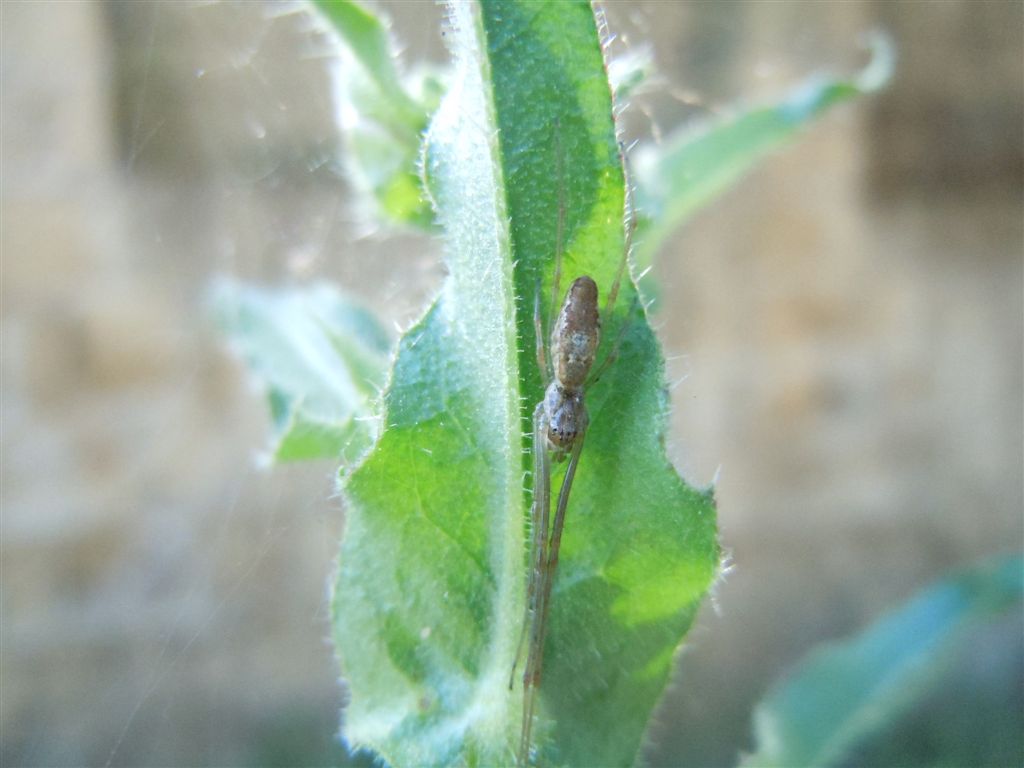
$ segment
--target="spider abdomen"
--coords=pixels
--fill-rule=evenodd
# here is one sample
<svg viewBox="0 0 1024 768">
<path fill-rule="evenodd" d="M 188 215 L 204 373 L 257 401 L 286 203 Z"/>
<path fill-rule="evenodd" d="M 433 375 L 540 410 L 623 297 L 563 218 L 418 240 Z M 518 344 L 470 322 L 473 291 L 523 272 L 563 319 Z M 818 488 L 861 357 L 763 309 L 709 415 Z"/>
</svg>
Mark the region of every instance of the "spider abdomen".
<svg viewBox="0 0 1024 768">
<path fill-rule="evenodd" d="M 598 291 L 595 281 L 588 276 L 581 276 L 573 282 L 567 293 L 551 335 L 551 344 L 554 379 L 567 391 L 574 391 L 583 387 L 594 361 L 600 339 L 600 321 L 598 309 Z"/>
</svg>

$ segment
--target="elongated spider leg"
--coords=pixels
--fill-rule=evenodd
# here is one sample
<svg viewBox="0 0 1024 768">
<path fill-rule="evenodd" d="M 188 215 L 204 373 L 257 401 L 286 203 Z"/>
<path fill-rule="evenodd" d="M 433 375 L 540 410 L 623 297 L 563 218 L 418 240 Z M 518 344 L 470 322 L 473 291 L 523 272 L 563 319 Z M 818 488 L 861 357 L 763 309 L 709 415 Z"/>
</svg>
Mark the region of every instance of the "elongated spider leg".
<svg viewBox="0 0 1024 768">
<path fill-rule="evenodd" d="M 614 280 L 607 296 L 604 310 L 602 314 L 602 319 L 609 319 L 616 302 L 623 276 L 625 272 L 632 246 L 633 237 L 637 227 L 637 219 L 633 199 L 632 188 L 629 180 L 630 174 L 629 165 L 625 151 L 620 147 L 625 185 L 624 202 L 625 235 L 622 257 L 619 263 Z"/>
<path fill-rule="evenodd" d="M 535 296 L 534 316 L 533 316 L 535 335 L 536 354 L 539 372 L 545 389 L 552 379 L 552 364 L 545 343 L 547 335 L 544 331 L 541 314 L 540 285 L 538 284 Z"/>
<path fill-rule="evenodd" d="M 617 360 L 620 347 L 625 334 L 632 324 L 631 316 L 640 302 L 639 294 L 636 294 L 631 304 L 630 310 L 620 326 L 612 347 L 608 352 L 606 356 L 593 371 L 585 384 L 586 389 L 596 384 L 611 365 Z"/>
<path fill-rule="evenodd" d="M 532 687 L 524 689 L 524 697 L 523 718 L 521 736 L 517 757 L 517 764 L 518 768 L 528 768 L 530 761 L 530 745 L 534 713 L 536 690 Z"/>
<path fill-rule="evenodd" d="M 628 230 L 626 244 L 623 252 L 623 256 L 619 263 L 613 282 L 608 294 L 602 314 L 602 320 L 610 318 L 616 302 L 628 261 L 628 256 L 634 227 L 631 223 Z"/>
<path fill-rule="evenodd" d="M 531 561 L 528 581 L 526 607 L 519 639 L 509 679 L 509 690 L 513 689 L 516 670 L 521 656 L 528 631 L 534 620 L 537 606 L 538 584 L 542 571 L 542 555 L 546 547 L 547 533 L 547 522 L 550 506 L 550 465 L 546 443 L 547 422 L 542 402 L 535 409 L 533 421 L 534 437 L 533 497 L 531 509 Z"/>
<path fill-rule="evenodd" d="M 549 319 L 549 323 L 553 324 L 559 308 L 561 299 L 560 290 L 561 273 L 562 269 L 563 243 L 566 214 L 566 205 L 564 183 L 564 162 L 560 128 L 560 120 L 556 119 L 554 138 L 554 148 L 558 197 L 558 204 L 556 224 L 555 263 Z"/>
<path fill-rule="evenodd" d="M 539 586 L 540 590 L 531 633 L 528 666 L 524 673 L 524 689 L 528 691 L 524 706 L 523 730 L 520 747 L 520 766 L 528 765 L 530 738 L 537 690 L 541 684 L 544 648 L 552 587 L 557 569 L 561 537 L 569 498 L 576 470 L 582 450 L 585 435 L 585 431 L 579 434 L 573 446 L 560 491 L 549 544 L 546 548 L 546 556 Z"/>
<path fill-rule="evenodd" d="M 536 663 L 536 649 L 534 641 L 539 614 L 539 598 L 543 591 L 543 580 L 548 553 L 548 532 L 550 521 L 550 462 L 547 447 L 547 420 L 542 402 L 537 406 L 534 419 L 535 440 L 534 451 L 534 497 L 531 511 L 532 537 L 532 558 L 528 591 L 528 605 L 520 641 L 521 645 L 528 629 L 530 638 L 523 680 L 524 706 L 519 755 L 520 765 L 527 765 L 536 696 L 533 668 Z"/>
<path fill-rule="evenodd" d="M 530 553 L 531 563 L 529 572 L 526 609 L 509 680 L 509 690 L 513 690 L 516 671 L 535 609 L 536 592 L 540 569 L 539 553 L 547 531 L 540 528 L 538 514 L 540 505 L 550 509 L 550 465 L 546 447 L 546 424 L 543 401 L 535 408 L 533 420 L 533 446 L 534 458 L 533 481 L 533 498 L 531 510 L 531 526 L 532 540 Z M 551 363 L 547 351 L 540 308 L 540 287 L 538 283 L 535 301 L 533 321 L 535 331 L 537 360 L 543 385 L 547 387 L 552 377 Z"/>
</svg>

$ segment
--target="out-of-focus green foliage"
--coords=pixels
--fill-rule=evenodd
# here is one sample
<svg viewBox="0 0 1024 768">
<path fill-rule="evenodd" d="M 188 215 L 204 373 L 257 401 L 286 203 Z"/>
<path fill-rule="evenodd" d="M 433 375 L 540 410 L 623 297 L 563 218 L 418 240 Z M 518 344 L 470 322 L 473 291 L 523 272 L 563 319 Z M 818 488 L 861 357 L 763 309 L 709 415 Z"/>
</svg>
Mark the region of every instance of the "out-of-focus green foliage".
<svg viewBox="0 0 1024 768">
<path fill-rule="evenodd" d="M 640 145 L 631 156 L 639 218 L 635 262 L 639 273 L 653 263 L 657 251 L 671 234 L 695 212 L 709 203 L 765 157 L 797 136 L 800 128 L 819 117 L 833 106 L 882 87 L 890 78 L 894 58 L 891 46 L 885 37 L 878 35 L 871 38 L 872 60 L 855 78 L 836 78 L 817 74 L 795 87 L 776 104 L 749 109 L 738 109 L 727 116 L 680 128 L 659 144 Z M 657 294 L 657 287 L 652 287 L 651 294 Z"/>
<path fill-rule="evenodd" d="M 797 766 L 841 766 L 851 751 L 908 709 L 939 679 L 968 631 L 1020 605 L 1024 591 L 1024 563 L 1020 555 L 995 560 L 942 581 L 852 639 L 817 650 L 765 698 L 755 713 L 756 750 L 743 764 L 759 768 Z"/>
<path fill-rule="evenodd" d="M 423 193 L 419 171 L 421 139 L 430 117 L 438 105 L 444 87 L 437 73 L 425 70 L 403 78 L 398 69 L 386 20 L 353 0 L 313 0 L 316 6 L 339 37 L 338 59 L 333 70 L 338 123 L 346 143 L 345 159 L 348 178 L 359 193 L 362 204 L 369 204 L 373 216 L 390 225 L 432 229 L 433 217 L 429 203 Z"/>
<path fill-rule="evenodd" d="M 270 452 L 276 461 L 328 458 L 349 462 L 359 457 L 376 438 L 380 424 L 375 411 L 387 370 L 390 339 L 372 314 L 324 283 L 303 289 L 271 290 L 223 279 L 214 287 L 212 299 L 218 321 L 252 371 L 266 384 L 275 429 Z"/>
</svg>

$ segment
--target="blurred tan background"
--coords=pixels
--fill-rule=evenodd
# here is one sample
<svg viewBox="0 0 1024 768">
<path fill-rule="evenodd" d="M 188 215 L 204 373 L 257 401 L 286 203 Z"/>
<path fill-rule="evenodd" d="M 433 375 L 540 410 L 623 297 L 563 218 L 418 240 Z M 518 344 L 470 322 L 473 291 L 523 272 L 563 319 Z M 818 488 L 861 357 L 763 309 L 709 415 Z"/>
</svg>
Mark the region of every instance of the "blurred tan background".
<svg viewBox="0 0 1024 768">
<path fill-rule="evenodd" d="M 417 315 L 442 276 L 435 244 L 413 236 L 379 239 L 348 208 L 325 63 L 329 51 L 298 5 L 253 3 L 4 1 L 2 13 L 2 657 L 0 761 L 4 765 L 315 765 L 344 760 L 334 736 L 342 697 L 329 643 L 325 586 L 343 522 L 330 464 L 266 468 L 259 455 L 268 421 L 262 401 L 217 337 L 203 303 L 211 278 L 225 273 L 275 284 L 331 278 L 399 324 Z M 670 451 L 685 475 L 701 484 L 718 475 L 722 537 L 735 565 L 699 622 L 654 729 L 647 757 L 655 765 L 729 765 L 749 743 L 749 710 L 771 682 L 816 643 L 853 632 L 950 568 L 1023 546 L 1024 342 L 1024 6 L 1017 1 L 610 3 L 610 22 L 632 46 L 649 43 L 674 94 L 643 98 L 625 126 L 640 136 L 747 101 L 770 99 L 818 68 L 852 72 L 865 62 L 858 36 L 876 27 L 890 31 L 900 56 L 889 90 L 833 112 L 682 230 L 657 263 L 665 299 L 658 317 L 676 404 Z M 387 6 L 408 61 L 445 59 L 438 31 L 442 10 L 427 2 L 391 2 Z M 1023 629 L 1017 617 L 984 642 L 993 655 L 1010 658 L 1012 678 L 999 691 L 1020 721 Z"/>
</svg>

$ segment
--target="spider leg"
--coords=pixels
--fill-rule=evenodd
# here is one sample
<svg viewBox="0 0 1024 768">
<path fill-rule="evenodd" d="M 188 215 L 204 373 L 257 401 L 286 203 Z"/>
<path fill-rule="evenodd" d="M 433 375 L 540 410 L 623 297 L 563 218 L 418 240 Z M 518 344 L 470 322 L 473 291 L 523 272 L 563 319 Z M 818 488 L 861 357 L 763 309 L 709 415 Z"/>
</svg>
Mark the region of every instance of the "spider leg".
<svg viewBox="0 0 1024 768">
<path fill-rule="evenodd" d="M 602 318 L 610 318 L 616 302 L 623 276 L 625 272 L 632 246 L 633 237 L 637 227 L 637 220 L 633 200 L 632 190 L 629 179 L 629 164 L 624 150 L 620 147 L 620 152 L 622 159 L 625 189 L 624 194 L 624 219 L 625 231 L 623 253 L 616 272 L 614 280 L 608 294 Z"/>
<path fill-rule="evenodd" d="M 633 323 L 630 318 L 640 302 L 639 294 L 635 294 L 630 310 L 626 317 L 621 324 L 618 330 L 615 341 L 605 357 L 592 372 L 585 385 L 588 388 L 596 384 L 607 370 L 617 359 L 621 344 L 626 332 Z"/>
<path fill-rule="evenodd" d="M 634 235 L 637 225 L 637 221 L 633 204 L 632 193 L 629 181 L 628 164 L 624 150 L 620 150 L 622 154 L 625 185 L 624 208 L 625 232 L 623 252 L 601 316 L 602 323 L 609 322 L 617 300 L 623 277 L 626 273 Z M 639 302 L 639 294 L 635 294 L 630 310 L 618 330 L 614 344 L 603 361 L 594 369 L 585 386 L 590 386 L 598 382 L 603 374 L 617 358 L 621 342 L 630 323 L 629 319 Z"/>
<path fill-rule="evenodd" d="M 530 639 L 523 679 L 524 697 L 522 726 L 518 762 L 525 767 L 529 760 L 529 748 L 536 697 L 536 683 L 539 679 L 533 673 L 537 651 L 535 641 L 539 615 L 538 600 L 544 589 L 542 582 L 545 574 L 548 554 L 548 533 L 550 514 L 550 462 L 546 443 L 547 419 L 542 401 L 536 408 L 534 416 L 534 491 L 531 512 L 532 539 L 531 562 L 527 592 L 527 606 L 512 674 L 514 678 L 515 667 L 522 650 L 522 646 L 529 630 Z"/>
<path fill-rule="evenodd" d="M 544 332 L 541 314 L 540 286 L 538 284 L 535 296 L 534 316 L 533 316 L 535 336 L 536 352 L 538 368 L 545 389 L 550 382 L 553 375 L 552 370 L 552 364 L 545 343 L 546 334 Z"/>
<path fill-rule="evenodd" d="M 530 638 L 531 650 L 537 654 L 532 669 L 527 671 L 532 677 L 532 684 L 536 689 L 541 683 L 541 671 L 544 665 L 544 643 L 548 630 L 548 610 L 551 606 L 551 590 L 555 582 L 555 572 L 558 568 L 558 552 L 562 542 L 562 527 L 565 522 L 565 511 L 568 507 L 573 478 L 583 452 L 583 441 L 587 434 L 585 429 L 575 439 L 558 495 L 558 504 L 555 510 L 555 518 L 551 527 L 551 541 L 547 547 L 547 559 L 542 577 L 542 590 L 538 604 L 538 611 L 534 617 L 534 632 Z"/>
<path fill-rule="evenodd" d="M 566 214 L 566 205 L 564 183 L 564 166 L 563 149 L 561 141 L 560 120 L 556 119 L 554 137 L 554 148 L 556 172 L 556 183 L 558 194 L 558 201 L 556 225 L 555 264 L 553 280 L 549 322 L 553 323 L 559 309 L 561 297 L 560 292 L 561 273 L 562 269 L 563 243 Z"/>
<path fill-rule="evenodd" d="M 533 499 L 531 507 L 531 561 L 528 580 L 526 609 L 509 680 L 509 690 L 513 689 L 516 669 L 520 659 L 528 630 L 536 613 L 536 600 L 538 592 L 538 583 L 542 570 L 544 550 L 547 538 L 547 528 L 550 505 L 550 463 L 545 444 L 547 424 L 542 402 L 535 409 L 533 421 L 534 427 L 534 438 Z"/>
<path fill-rule="evenodd" d="M 585 434 L 585 428 L 573 444 L 567 468 L 560 490 L 549 542 L 546 542 L 538 586 L 539 591 L 530 634 L 530 646 L 527 665 L 524 675 L 524 718 L 520 745 L 519 762 L 522 767 L 528 765 L 530 736 L 534 714 L 536 693 L 541 681 L 544 647 L 552 588 L 558 563 L 560 543 L 570 492 L 582 450 Z"/>
</svg>

